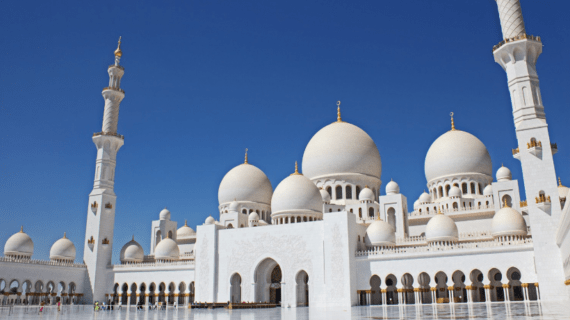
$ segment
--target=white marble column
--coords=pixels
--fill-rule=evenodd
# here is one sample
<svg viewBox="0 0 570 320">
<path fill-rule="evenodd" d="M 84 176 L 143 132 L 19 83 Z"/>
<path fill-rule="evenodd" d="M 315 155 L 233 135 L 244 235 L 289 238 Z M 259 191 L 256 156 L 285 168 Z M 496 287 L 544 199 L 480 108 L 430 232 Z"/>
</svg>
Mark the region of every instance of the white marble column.
<svg viewBox="0 0 570 320">
<path fill-rule="evenodd" d="M 384 305 L 387 305 L 387 293 L 386 289 L 381 289 L 382 295 L 382 302 L 380 302 Z"/>
<path fill-rule="evenodd" d="M 534 285 L 536 289 L 537 295 L 537 300 L 541 301 L 539 300 L 541 300 L 540 295 L 539 285 L 540 284 L 536 283 Z"/>
<path fill-rule="evenodd" d="M 528 301 L 530 300 L 529 297 L 528 287 L 528 283 L 524 283 L 521 285 L 523 289 L 523 293 L 524 301 Z"/>
</svg>

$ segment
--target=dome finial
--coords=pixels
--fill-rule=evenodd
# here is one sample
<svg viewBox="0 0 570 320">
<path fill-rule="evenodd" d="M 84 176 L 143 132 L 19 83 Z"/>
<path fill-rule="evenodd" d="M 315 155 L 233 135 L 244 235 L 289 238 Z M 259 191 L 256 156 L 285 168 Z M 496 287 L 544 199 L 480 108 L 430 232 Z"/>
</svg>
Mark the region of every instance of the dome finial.
<svg viewBox="0 0 570 320">
<path fill-rule="evenodd" d="M 248 150 L 246 147 L 245 152 L 245 159 L 244 164 L 248 164 Z"/>
<path fill-rule="evenodd" d="M 440 214 L 443 215 L 443 213 L 442 213 L 440 208 L 438 206 L 438 213 L 436 214 Z"/>
<path fill-rule="evenodd" d="M 562 186 L 561 179 L 559 176 L 558 179 L 559 186 Z"/>
<path fill-rule="evenodd" d="M 132 236 L 132 241 L 134 241 L 134 233 Z"/>
<path fill-rule="evenodd" d="M 292 174 L 290 175 L 300 175 L 302 174 L 298 172 L 298 164 L 296 160 L 295 163 L 295 172 Z"/>
<path fill-rule="evenodd" d="M 341 101 L 337 101 L 337 122 L 343 122 L 341 118 L 341 113 L 340 109 Z"/>
<path fill-rule="evenodd" d="M 456 130 L 455 128 L 454 121 L 454 117 L 453 119 L 454 113 L 452 112 L 450 113 L 451 121 L 451 129 L 452 131 Z"/>
<path fill-rule="evenodd" d="M 20 233 L 23 233 L 23 224 L 21 227 Z"/>
<path fill-rule="evenodd" d="M 66 239 L 67 239 L 66 236 L 66 232 L 64 232 L 64 234 L 63 238 Z"/>
<path fill-rule="evenodd" d="M 121 37 L 119 37 L 118 44 L 118 46 L 114 53 L 116 57 L 122 57 L 121 44 Z"/>
<path fill-rule="evenodd" d="M 185 220 L 185 225 L 183 226 L 187 226 L 187 220 Z"/>
<path fill-rule="evenodd" d="M 506 197 L 503 199 L 503 209 L 505 207 L 509 207 L 509 205 L 508 205 Z"/>
</svg>

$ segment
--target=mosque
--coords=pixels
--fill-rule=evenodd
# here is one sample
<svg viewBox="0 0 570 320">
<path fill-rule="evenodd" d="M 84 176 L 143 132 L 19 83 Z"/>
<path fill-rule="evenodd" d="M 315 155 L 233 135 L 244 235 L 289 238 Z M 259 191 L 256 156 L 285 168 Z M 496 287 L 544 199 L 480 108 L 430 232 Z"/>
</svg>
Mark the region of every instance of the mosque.
<svg viewBox="0 0 570 320">
<path fill-rule="evenodd" d="M 194 302 L 272 302 L 283 307 L 450 303 L 532 300 L 554 301 L 568 300 L 570 295 L 570 206 L 567 200 L 570 189 L 557 182 L 553 158 L 558 145 L 551 143 L 535 65 L 542 50 L 541 38 L 526 34 L 519 0 L 497 0 L 504 40 L 493 48 L 494 60 L 506 71 L 518 146 L 511 153 L 521 162 L 525 189 L 523 197 L 509 169 L 503 166 L 493 175 L 491 158 L 484 144 L 474 135 L 456 128 L 452 117 L 450 129 L 434 141 L 425 158 L 426 191 L 410 207 L 395 181 L 388 181 L 382 189 L 380 155 L 375 143 L 363 129 L 342 120 L 339 105 L 337 119 L 314 135 L 305 149 L 300 170 L 297 166 L 275 189 L 263 171 L 246 160 L 228 172 L 220 183 L 218 195 L 218 213 L 194 229 L 185 224 L 181 228 L 165 208 L 151 224 L 151 247 L 144 249 L 134 238 L 122 246 L 119 265 L 112 262 L 115 208 L 114 177 L 117 154 L 125 139 L 117 132 L 119 106 L 126 94 L 119 86 L 125 70 L 119 63 L 122 55 L 120 44 L 115 53 L 115 64 L 108 67 L 109 85 L 101 91 L 105 101 L 102 130 L 91 137 L 97 148 L 93 189 L 89 196 L 83 260 L 76 264 L 76 246 L 65 235 L 51 246 L 49 261 L 33 260 L 34 242 L 22 229 L 9 238 L 0 261 L 0 304 L 38 304 L 42 302 L 71 304 L 110 301 L 123 305 L 166 303 L 184 305 Z"/>
</svg>

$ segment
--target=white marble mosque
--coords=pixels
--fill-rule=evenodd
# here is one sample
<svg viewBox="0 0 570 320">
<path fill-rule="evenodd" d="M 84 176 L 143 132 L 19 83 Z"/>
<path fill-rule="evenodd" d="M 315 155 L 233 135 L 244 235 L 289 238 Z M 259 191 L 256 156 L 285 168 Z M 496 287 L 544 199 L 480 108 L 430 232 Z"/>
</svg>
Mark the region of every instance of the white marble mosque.
<svg viewBox="0 0 570 320">
<path fill-rule="evenodd" d="M 97 151 L 94 186 L 89 198 L 82 263 L 76 263 L 76 245 L 64 236 L 52 245 L 49 261 L 33 260 L 34 244 L 23 228 L 7 240 L 0 263 L 0 304 L 33 305 L 43 303 L 83 304 L 98 300 L 124 305 L 165 303 L 183 305 L 195 302 L 273 302 L 283 307 L 312 306 L 329 307 L 365 305 L 453 304 L 499 301 L 566 301 L 570 295 L 570 204 L 566 200 L 570 192 L 556 176 L 553 158 L 558 146 L 550 141 L 536 67 L 542 48 L 541 37 L 527 35 L 519 0 L 497 0 L 504 39 L 492 51 L 496 62 L 506 71 L 518 144 L 512 156 L 521 161 L 525 191 L 521 196 L 518 183 L 506 166 L 493 173 L 491 157 L 483 142 L 451 121 L 450 127 L 437 129 L 444 133 L 433 142 L 425 158 L 426 190 L 408 208 L 408 200 L 395 181 L 388 181 L 383 188 L 381 158 L 375 143 L 365 131 L 341 118 L 340 104 L 336 120 L 316 133 L 306 147 L 302 161 L 275 189 L 263 171 L 246 158 L 226 174 L 219 186 L 217 213 L 194 229 L 186 224 L 180 227 L 175 215 L 164 208 L 150 226 L 151 247 L 143 248 L 134 238 L 121 248 L 119 264 L 112 263 L 115 209 L 114 176 L 118 151 L 125 141 L 117 132 L 119 106 L 126 94 L 119 86 L 125 70 L 119 63 L 122 55 L 120 44 L 115 53 L 115 63 L 108 68 L 109 84 L 102 92 L 105 102 L 102 131 L 92 135 Z"/>
</svg>

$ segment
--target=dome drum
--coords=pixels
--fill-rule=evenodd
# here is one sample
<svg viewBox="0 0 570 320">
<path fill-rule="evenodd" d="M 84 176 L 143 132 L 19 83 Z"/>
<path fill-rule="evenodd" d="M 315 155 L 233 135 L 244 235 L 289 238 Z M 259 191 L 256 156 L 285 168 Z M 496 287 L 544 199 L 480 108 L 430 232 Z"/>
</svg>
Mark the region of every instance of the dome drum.
<svg viewBox="0 0 570 320">
<path fill-rule="evenodd" d="M 428 184 L 428 188 L 433 198 L 433 202 L 439 202 L 439 199 L 448 198 L 450 192 L 453 187 L 457 187 L 461 190 L 462 197 L 475 198 L 484 195 L 484 188 L 492 183 L 492 179 L 489 176 L 477 174 L 462 174 L 460 178 L 456 177 L 458 176 L 443 177 Z"/>
<path fill-rule="evenodd" d="M 312 180 L 318 187 L 330 193 L 331 203 L 337 203 L 340 201 L 358 201 L 360 200 L 359 196 L 362 190 L 366 187 L 372 190 L 375 200 L 376 198 L 381 186 L 381 182 L 379 179 L 367 177 L 361 177 L 358 179 L 351 179 L 343 175 L 337 175 L 334 179 Z"/>
</svg>

